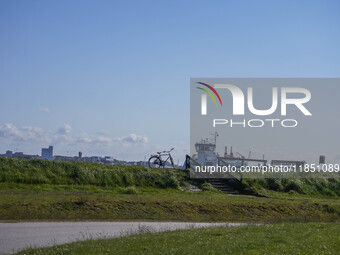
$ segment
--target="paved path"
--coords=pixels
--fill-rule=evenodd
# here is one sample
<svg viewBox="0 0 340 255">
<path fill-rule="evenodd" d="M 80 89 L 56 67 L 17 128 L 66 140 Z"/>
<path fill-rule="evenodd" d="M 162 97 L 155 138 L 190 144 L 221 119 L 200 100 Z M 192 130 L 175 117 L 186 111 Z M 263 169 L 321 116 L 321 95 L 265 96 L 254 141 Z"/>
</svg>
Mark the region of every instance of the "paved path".
<svg viewBox="0 0 340 255">
<path fill-rule="evenodd" d="M 21 223 L 0 223 L 0 254 L 10 254 L 30 246 L 35 247 L 50 246 L 85 239 L 94 238 L 115 237 L 132 233 L 139 233 L 145 231 L 160 231 L 190 228 L 195 228 L 213 226 L 234 226 L 245 225 L 241 223 L 194 223 L 172 222 L 25 222 Z"/>
</svg>

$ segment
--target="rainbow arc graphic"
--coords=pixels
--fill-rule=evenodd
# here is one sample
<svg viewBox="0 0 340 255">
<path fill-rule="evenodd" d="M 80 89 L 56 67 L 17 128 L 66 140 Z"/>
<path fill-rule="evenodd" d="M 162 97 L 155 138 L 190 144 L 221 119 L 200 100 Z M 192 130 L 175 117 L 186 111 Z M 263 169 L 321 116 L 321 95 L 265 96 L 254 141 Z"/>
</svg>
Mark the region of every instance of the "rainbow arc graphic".
<svg viewBox="0 0 340 255">
<path fill-rule="evenodd" d="M 222 107 L 222 102 L 220 97 L 216 90 L 211 86 L 205 83 L 200 82 L 196 82 L 199 84 L 204 86 L 212 91 L 217 97 Z M 216 106 L 217 104 L 217 103 L 214 96 L 213 95 L 210 91 L 204 88 L 198 87 L 196 88 L 199 89 L 207 93 L 213 100 L 215 104 Z"/>
</svg>

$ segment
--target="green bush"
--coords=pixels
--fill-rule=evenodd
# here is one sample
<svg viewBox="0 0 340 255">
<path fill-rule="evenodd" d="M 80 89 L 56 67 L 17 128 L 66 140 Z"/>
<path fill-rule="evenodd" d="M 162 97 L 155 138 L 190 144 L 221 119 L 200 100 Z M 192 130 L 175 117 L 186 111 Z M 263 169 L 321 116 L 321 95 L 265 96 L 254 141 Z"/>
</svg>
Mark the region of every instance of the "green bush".
<svg viewBox="0 0 340 255">
<path fill-rule="evenodd" d="M 261 195 L 265 193 L 265 190 L 272 190 L 280 192 L 283 191 L 288 193 L 292 195 L 296 194 L 317 195 L 331 196 L 332 197 L 336 196 L 340 196 L 340 179 L 338 178 L 325 179 L 321 178 L 312 178 L 290 179 L 284 178 L 280 179 L 276 178 L 260 179 L 253 179 L 245 178 L 240 188 L 234 185 L 234 188 L 241 191 L 243 193 L 255 195 Z"/>
<path fill-rule="evenodd" d="M 291 190 L 287 193 L 291 195 L 295 195 L 300 194 L 294 190 Z"/>
<path fill-rule="evenodd" d="M 138 193 L 136 187 L 135 186 L 132 186 L 125 188 L 124 193 L 127 194 L 137 194 Z"/>
<path fill-rule="evenodd" d="M 266 185 L 268 188 L 268 189 L 276 191 L 281 191 L 283 190 L 283 186 L 281 182 L 281 179 L 269 178 L 267 179 L 266 180 Z"/>
<path fill-rule="evenodd" d="M 204 191 L 217 192 L 217 188 L 216 190 L 210 183 L 206 182 L 202 184 L 201 187 L 202 191 Z"/>
<path fill-rule="evenodd" d="M 295 191 L 299 193 L 305 193 L 303 192 L 302 183 L 300 179 L 290 179 L 287 183 L 287 184 L 284 189 L 287 193 L 288 192 L 292 190 Z"/>
</svg>

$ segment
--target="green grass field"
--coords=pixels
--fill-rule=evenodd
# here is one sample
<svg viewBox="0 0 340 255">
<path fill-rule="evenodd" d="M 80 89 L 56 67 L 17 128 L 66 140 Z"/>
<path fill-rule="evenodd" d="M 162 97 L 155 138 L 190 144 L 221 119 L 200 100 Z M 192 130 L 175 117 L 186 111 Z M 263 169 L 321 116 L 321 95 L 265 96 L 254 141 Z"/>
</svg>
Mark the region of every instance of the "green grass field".
<svg viewBox="0 0 340 255">
<path fill-rule="evenodd" d="M 56 246 L 50 248 L 34 249 L 29 249 L 19 252 L 20 255 L 51 254 L 97 255 L 102 254 L 160 254 L 164 255 L 169 254 L 242 254 L 285 254 L 289 255 L 294 254 L 340 254 L 340 223 L 282 223 L 272 225 L 213 228 L 183 230 L 160 233 L 149 233 L 129 236 L 112 239 L 91 240 Z"/>
<path fill-rule="evenodd" d="M 151 169 L 140 166 L 110 166 L 78 162 L 58 162 L 38 160 L 19 160 L 0 157 L 0 221 L 5 222 L 28 221 L 176 221 L 199 222 L 259 222 L 273 225 L 188 230 L 163 233 L 149 233 L 106 240 L 92 240 L 36 250 L 30 249 L 18 254 L 339 254 L 340 186 L 340 179 L 245 179 L 242 184 L 230 180 L 230 184 L 243 195 L 227 195 L 212 188 L 203 180 L 190 180 L 188 171 L 173 169 Z M 191 184 L 200 187 L 205 191 L 195 192 L 183 191 L 178 187 L 185 187 Z M 250 193 L 257 196 L 244 195 Z"/>
<path fill-rule="evenodd" d="M 221 222 L 226 221 L 249 222 L 309 221 L 335 221 L 340 219 L 340 200 L 335 198 L 312 198 L 305 196 L 273 197 L 233 196 L 218 192 L 190 192 L 173 189 L 137 188 L 133 189 L 137 194 L 126 194 L 128 189 L 99 189 L 89 186 L 80 187 L 49 185 L 19 185 L 2 183 L 0 187 L 0 221 L 38 221 L 67 220 L 71 221 L 98 220 L 118 221 L 123 220 L 186 221 L 202 221 Z"/>
<path fill-rule="evenodd" d="M 233 196 L 211 189 L 201 192 L 180 191 L 179 186 L 185 186 L 190 183 L 204 186 L 204 181 L 192 181 L 188 176 L 188 172 L 184 170 L 162 169 L 151 169 L 140 166 L 111 166 L 79 162 L 58 162 L 39 160 L 20 160 L 0 157 L 0 221 L 38 221 L 67 220 L 71 221 L 100 220 L 118 221 L 124 220 L 185 221 L 202 221 L 221 222 L 226 221 L 249 222 L 314 221 L 335 221 L 340 219 L 340 200 L 337 194 L 338 180 L 307 180 L 303 182 L 299 180 L 245 180 L 244 190 L 250 189 L 263 197 L 247 196 Z M 288 186 L 294 189 L 283 192 Z"/>
<path fill-rule="evenodd" d="M 194 180 L 189 178 L 189 173 L 187 170 L 171 169 L 152 169 L 141 166 L 128 166 L 108 165 L 80 162 L 71 162 L 36 160 L 21 160 L 10 158 L 0 158 L 0 183 L 43 185 L 64 185 L 67 189 L 67 186 L 89 186 L 101 188 L 136 187 L 158 188 L 163 189 L 170 188 L 177 189 L 190 183 L 198 185 L 202 185 L 205 180 Z M 241 193 L 248 194 L 266 196 L 269 190 L 284 193 L 289 193 L 293 195 L 300 194 L 312 196 L 317 196 L 340 197 L 340 179 L 317 179 L 245 179 L 241 185 L 238 181 L 226 180 L 228 183 Z"/>
<path fill-rule="evenodd" d="M 9 183 L 34 184 L 69 185 L 90 185 L 100 187 L 109 187 L 113 188 L 117 187 L 134 186 L 145 187 L 168 188 L 177 188 L 184 178 L 180 171 L 169 171 L 165 169 L 152 169 L 141 166 L 127 166 L 109 165 L 81 162 L 68 162 L 58 161 L 36 160 L 28 160 L 8 158 L 0 158 L 0 182 Z"/>
</svg>

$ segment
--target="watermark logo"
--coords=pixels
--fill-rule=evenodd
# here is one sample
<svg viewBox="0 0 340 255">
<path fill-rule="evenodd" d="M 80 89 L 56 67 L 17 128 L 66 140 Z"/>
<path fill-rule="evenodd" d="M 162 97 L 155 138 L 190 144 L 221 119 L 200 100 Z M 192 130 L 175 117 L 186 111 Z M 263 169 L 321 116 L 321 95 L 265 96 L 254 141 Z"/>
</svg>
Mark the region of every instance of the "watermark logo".
<svg viewBox="0 0 340 255">
<path fill-rule="evenodd" d="M 201 97 L 201 109 L 202 115 L 206 115 L 207 113 L 207 96 L 206 94 L 202 94 Z M 208 84 L 200 82 L 196 82 L 199 84 L 204 86 L 212 91 L 217 97 L 219 101 L 221 106 L 222 106 L 222 101 L 219 94 L 217 92 L 213 87 Z M 199 89 L 207 93 L 213 100 L 215 104 L 216 106 L 217 104 L 217 103 L 214 97 L 210 91 L 206 89 L 201 87 L 197 87 L 197 89 Z"/>
<path fill-rule="evenodd" d="M 320 177 L 332 178 L 339 175 L 339 150 L 340 138 L 338 132 L 340 124 L 339 111 L 340 78 L 200 78 L 190 78 L 190 166 L 193 171 L 189 171 L 192 178 L 231 178 L 241 180 L 245 178 L 295 178 Z"/>
<path fill-rule="evenodd" d="M 287 115 L 287 105 L 295 105 L 304 115 L 308 116 L 312 115 L 307 109 L 304 104 L 310 101 L 311 97 L 310 91 L 304 88 L 294 87 L 282 87 L 280 90 L 280 97 L 281 101 L 280 103 L 281 113 L 282 117 Z M 232 84 L 215 84 L 214 87 L 202 82 L 196 82 L 208 88 L 216 95 L 220 102 L 222 107 L 222 101 L 219 95 L 215 89 L 227 89 L 231 93 L 233 100 L 233 115 L 245 115 L 245 97 L 243 91 L 238 87 Z M 271 99 L 272 103 L 270 108 L 261 110 L 254 107 L 253 98 L 253 88 L 248 86 L 247 91 L 247 105 L 250 112 L 255 115 L 262 116 L 267 116 L 273 114 L 277 110 L 278 106 L 278 94 L 279 89 L 276 87 L 272 87 L 272 97 Z M 207 115 L 207 98 L 206 94 L 201 94 L 201 115 Z M 215 99 L 211 92 L 204 88 L 198 87 L 197 88 L 206 92 L 213 100 L 215 104 L 217 104 Z M 289 98 L 293 94 L 298 94 L 303 95 L 296 98 Z"/>
</svg>

